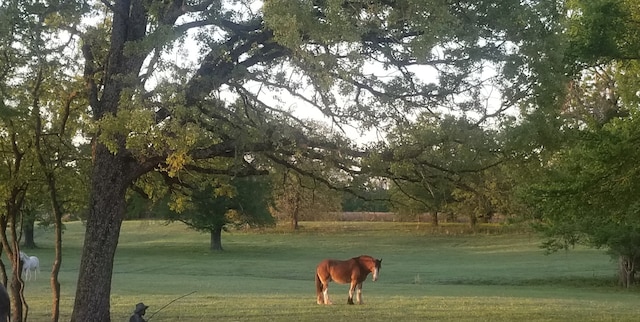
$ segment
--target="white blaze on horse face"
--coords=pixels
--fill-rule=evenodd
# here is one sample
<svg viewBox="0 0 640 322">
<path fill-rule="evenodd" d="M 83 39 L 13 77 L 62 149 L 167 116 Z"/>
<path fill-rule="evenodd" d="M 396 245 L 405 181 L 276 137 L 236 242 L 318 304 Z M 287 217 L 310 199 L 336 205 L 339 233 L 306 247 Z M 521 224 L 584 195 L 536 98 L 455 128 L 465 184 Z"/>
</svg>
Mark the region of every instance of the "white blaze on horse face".
<svg viewBox="0 0 640 322">
<path fill-rule="evenodd" d="M 378 278 L 378 269 L 376 268 L 374 268 L 373 273 L 373 278 L 372 276 L 373 281 L 376 281 Z"/>
</svg>

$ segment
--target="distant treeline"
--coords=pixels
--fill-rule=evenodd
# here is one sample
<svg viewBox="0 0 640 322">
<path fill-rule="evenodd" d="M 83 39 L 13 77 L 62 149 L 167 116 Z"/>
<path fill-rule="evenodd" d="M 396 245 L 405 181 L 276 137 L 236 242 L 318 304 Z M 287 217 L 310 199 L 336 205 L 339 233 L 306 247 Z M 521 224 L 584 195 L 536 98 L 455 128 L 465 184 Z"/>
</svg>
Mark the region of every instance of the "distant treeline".
<svg viewBox="0 0 640 322">
<path fill-rule="evenodd" d="M 359 212 L 348 212 L 330 213 L 319 215 L 314 218 L 306 219 L 312 221 L 323 221 L 327 220 L 346 221 L 368 221 L 391 222 L 433 222 L 434 219 L 432 214 L 428 213 L 414 214 L 413 215 L 390 212 L 357 211 Z M 446 214 L 442 213 L 438 215 L 438 223 L 469 223 L 469 216 L 458 216 L 451 214 Z M 480 222 L 493 223 L 505 223 L 508 217 L 503 215 L 495 214 L 485 220 L 480 220 Z"/>
</svg>

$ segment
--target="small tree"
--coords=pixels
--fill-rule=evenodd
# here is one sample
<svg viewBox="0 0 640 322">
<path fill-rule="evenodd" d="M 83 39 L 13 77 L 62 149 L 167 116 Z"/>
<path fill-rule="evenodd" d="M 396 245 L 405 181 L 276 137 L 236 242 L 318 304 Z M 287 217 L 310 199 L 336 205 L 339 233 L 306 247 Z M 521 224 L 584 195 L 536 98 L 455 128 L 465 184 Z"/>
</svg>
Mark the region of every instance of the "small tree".
<svg viewBox="0 0 640 322">
<path fill-rule="evenodd" d="M 299 229 L 299 220 L 318 218 L 319 214 L 341 211 L 340 195 L 338 191 L 332 190 L 323 183 L 289 169 L 287 169 L 280 175 L 276 175 L 276 187 L 273 191 L 274 199 L 274 209 L 277 216 L 289 221 L 293 230 Z"/>
<path fill-rule="evenodd" d="M 194 230 L 210 233 L 210 251 L 222 251 L 221 232 L 231 226 L 239 226 L 244 225 L 257 226 L 274 225 L 274 219 L 269 212 L 270 200 L 269 196 L 271 191 L 267 177 L 240 177 L 231 179 L 228 184 L 222 184 L 217 187 L 210 186 L 200 189 L 193 190 L 190 196 L 191 202 L 183 212 L 169 211 L 169 221 L 181 221 Z"/>
</svg>

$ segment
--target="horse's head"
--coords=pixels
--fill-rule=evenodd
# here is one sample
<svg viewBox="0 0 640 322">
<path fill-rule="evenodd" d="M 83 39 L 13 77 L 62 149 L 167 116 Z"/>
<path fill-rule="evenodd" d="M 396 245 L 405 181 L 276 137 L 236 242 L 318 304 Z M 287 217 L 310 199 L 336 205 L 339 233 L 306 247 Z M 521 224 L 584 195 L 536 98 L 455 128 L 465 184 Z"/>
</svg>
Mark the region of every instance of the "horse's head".
<svg viewBox="0 0 640 322">
<path fill-rule="evenodd" d="M 19 253 L 20 260 L 24 262 L 28 260 L 29 258 L 27 254 L 21 251 Z"/>
<path fill-rule="evenodd" d="M 375 267 L 373 273 L 373 281 L 376 281 L 378 277 L 378 276 L 381 266 L 382 259 L 374 259 L 375 263 Z"/>
</svg>

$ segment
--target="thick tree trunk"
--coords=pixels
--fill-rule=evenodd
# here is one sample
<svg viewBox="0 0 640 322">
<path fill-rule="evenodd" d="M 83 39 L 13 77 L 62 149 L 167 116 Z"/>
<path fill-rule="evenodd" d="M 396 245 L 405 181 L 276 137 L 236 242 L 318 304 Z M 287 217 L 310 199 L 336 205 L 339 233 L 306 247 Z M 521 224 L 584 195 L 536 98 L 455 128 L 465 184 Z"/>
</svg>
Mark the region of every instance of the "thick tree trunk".
<svg viewBox="0 0 640 322">
<path fill-rule="evenodd" d="M 34 234 L 35 218 L 29 218 L 24 221 L 23 225 L 24 233 L 24 242 L 22 247 L 26 248 L 27 249 L 33 249 L 38 247 L 35 243 Z"/>
<path fill-rule="evenodd" d="M 210 233 L 210 250 L 213 251 L 223 251 L 221 240 L 222 226 L 218 226 L 220 227 L 215 227 Z"/>
<path fill-rule="evenodd" d="M 120 231 L 125 212 L 125 192 L 130 183 L 126 159 L 119 154 L 113 155 L 102 145 L 98 145 L 96 149 L 91 187 L 90 209 L 86 224 L 86 231 L 78 278 L 74 307 L 71 321 L 82 322 L 110 322 L 110 297 L 113 262 L 118 241 Z"/>
<path fill-rule="evenodd" d="M 628 256 L 620 255 L 619 258 L 619 270 L 618 274 L 620 287 L 621 286 L 628 288 L 635 283 L 635 259 Z"/>
<path fill-rule="evenodd" d="M 141 175 L 134 159 L 127 153 L 125 141 L 127 135 L 122 135 L 115 139 L 118 152 L 114 155 L 94 137 L 93 149 L 93 164 L 89 215 L 87 219 L 84 245 L 80 265 L 74 306 L 71 321 L 82 322 L 110 322 L 110 297 L 113 262 L 123 219 L 126 211 L 125 192 L 137 175 Z M 88 87 L 89 101 L 93 110 L 93 116 L 97 121 L 107 115 L 117 116 L 120 106 L 124 89 L 133 89 L 140 85 L 137 77 L 148 52 L 142 51 L 130 51 L 125 53 L 126 44 L 142 40 L 146 34 L 147 22 L 147 13 L 143 0 L 119 0 L 111 2 L 111 9 L 114 11 L 109 45 L 108 62 L 104 70 L 102 87 L 95 85 L 95 71 L 98 67 L 95 63 L 91 47 L 83 46 L 83 53 L 86 59 L 85 72 Z"/>
<path fill-rule="evenodd" d="M 437 211 L 433 211 L 431 218 L 431 224 L 435 227 L 439 225 L 438 214 L 438 212 Z"/>
</svg>

